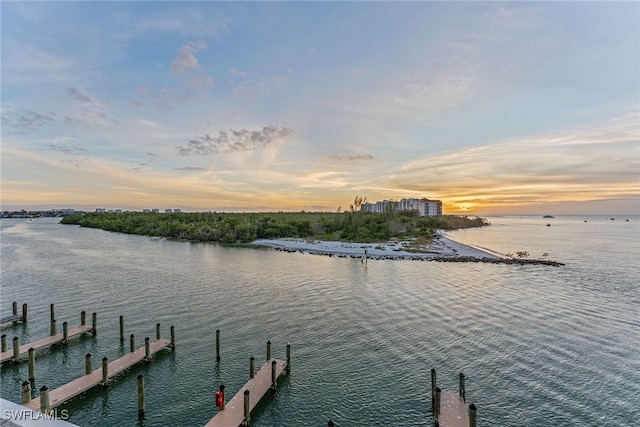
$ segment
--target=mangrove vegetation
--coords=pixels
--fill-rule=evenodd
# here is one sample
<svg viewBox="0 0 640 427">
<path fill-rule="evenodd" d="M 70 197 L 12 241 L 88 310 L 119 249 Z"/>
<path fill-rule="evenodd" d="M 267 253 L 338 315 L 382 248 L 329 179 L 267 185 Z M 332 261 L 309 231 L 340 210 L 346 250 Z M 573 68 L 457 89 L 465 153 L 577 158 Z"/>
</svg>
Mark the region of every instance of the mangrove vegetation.
<svg viewBox="0 0 640 427">
<path fill-rule="evenodd" d="M 116 232 L 153 236 L 201 242 L 245 243 L 260 239 L 291 238 L 302 238 L 359 242 L 381 242 L 393 239 L 405 240 L 414 238 L 431 239 L 435 237 L 438 229 L 447 230 L 483 226 L 489 224 L 485 219 L 445 215 L 432 217 L 417 216 L 417 212 L 410 211 L 402 212 L 390 210 L 384 213 L 367 213 L 353 209 L 345 212 L 307 212 L 237 213 L 201 212 L 189 213 L 142 213 L 138 212 L 116 213 L 87 213 L 70 215 L 63 218 L 62 224 L 73 224 Z"/>
</svg>

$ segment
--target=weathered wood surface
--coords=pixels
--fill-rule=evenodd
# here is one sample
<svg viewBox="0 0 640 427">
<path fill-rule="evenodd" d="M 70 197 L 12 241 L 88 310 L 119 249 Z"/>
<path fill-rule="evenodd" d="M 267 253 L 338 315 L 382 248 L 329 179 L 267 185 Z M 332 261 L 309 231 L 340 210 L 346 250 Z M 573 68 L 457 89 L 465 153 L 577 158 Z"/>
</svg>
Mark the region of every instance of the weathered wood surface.
<svg viewBox="0 0 640 427">
<path fill-rule="evenodd" d="M 250 390 L 250 403 L 249 407 L 251 411 L 269 390 L 272 384 L 271 378 L 272 372 L 272 360 L 276 360 L 276 378 L 280 377 L 285 370 L 286 366 L 286 361 L 277 359 L 272 359 L 264 363 L 256 373 L 254 378 L 249 380 L 225 405 L 225 409 L 218 412 L 204 427 L 237 427 L 241 425 L 244 419 L 244 390 Z"/>
<path fill-rule="evenodd" d="M 451 391 L 442 390 L 441 392 L 440 415 L 438 421 L 440 427 L 469 427 L 469 419 L 465 401 L 461 398 L 459 394 Z"/>
<path fill-rule="evenodd" d="M 60 387 L 49 392 L 50 408 L 55 408 L 70 399 L 100 384 L 103 378 L 102 373 L 102 366 L 89 374 L 76 379 Z M 135 351 L 127 354 L 108 364 L 108 377 L 111 378 L 145 359 L 146 352 L 144 346 L 139 348 Z M 171 340 L 161 339 L 150 343 L 150 356 L 165 348 L 171 348 Z M 23 405 L 31 409 L 40 409 L 40 396 Z"/>
<path fill-rule="evenodd" d="M 33 342 L 20 345 L 20 355 L 27 353 L 30 348 L 34 348 L 36 350 L 50 346 L 54 344 L 62 342 L 64 339 L 64 335 L 62 332 L 55 335 L 49 336 Z M 92 328 L 90 325 L 82 325 L 78 327 L 68 330 L 68 339 L 69 339 L 80 334 L 90 332 Z M 13 349 L 0 353 L 0 363 L 13 359 Z"/>
<path fill-rule="evenodd" d="M 22 321 L 22 314 L 15 314 L 1 318 L 0 319 L 0 326 L 4 326 L 6 324 L 18 321 Z"/>
</svg>

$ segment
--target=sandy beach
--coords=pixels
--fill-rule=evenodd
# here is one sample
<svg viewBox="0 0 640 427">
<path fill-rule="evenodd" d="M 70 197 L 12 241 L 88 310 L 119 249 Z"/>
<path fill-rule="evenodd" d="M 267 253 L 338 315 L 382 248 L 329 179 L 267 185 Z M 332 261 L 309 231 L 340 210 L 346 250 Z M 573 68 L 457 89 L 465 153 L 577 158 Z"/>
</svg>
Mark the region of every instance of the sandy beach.
<svg viewBox="0 0 640 427">
<path fill-rule="evenodd" d="M 334 241 L 311 240 L 290 238 L 276 239 L 257 239 L 253 244 L 266 246 L 285 251 L 298 252 L 346 257 L 364 257 L 366 251 L 367 258 L 392 259 L 425 258 L 448 257 L 499 258 L 494 254 L 470 247 L 456 242 L 445 236 L 434 239 L 431 245 L 421 248 L 421 252 L 408 251 L 410 242 L 404 241 L 380 243 L 361 243 Z"/>
</svg>

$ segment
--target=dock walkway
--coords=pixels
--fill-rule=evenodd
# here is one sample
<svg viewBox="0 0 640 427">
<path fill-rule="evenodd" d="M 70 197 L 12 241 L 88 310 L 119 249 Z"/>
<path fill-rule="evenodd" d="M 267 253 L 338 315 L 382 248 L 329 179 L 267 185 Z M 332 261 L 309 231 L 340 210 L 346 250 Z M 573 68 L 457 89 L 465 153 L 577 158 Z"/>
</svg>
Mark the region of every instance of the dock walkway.
<svg viewBox="0 0 640 427">
<path fill-rule="evenodd" d="M 272 371 L 272 361 L 276 360 L 276 380 L 285 371 L 287 363 L 283 360 L 276 359 L 272 359 L 264 363 L 252 378 L 225 404 L 225 409 L 218 412 L 204 427 L 238 427 L 244 422 L 244 394 L 245 390 L 249 390 L 249 411 L 253 410 L 254 408 L 271 387 L 272 383 L 271 379 Z"/>
<path fill-rule="evenodd" d="M 462 398 L 459 394 L 451 391 L 442 390 L 440 398 L 440 414 L 438 418 L 438 427 L 469 427 L 469 418 L 465 401 Z"/>
<path fill-rule="evenodd" d="M 54 408 L 60 405 L 66 401 L 88 390 L 101 383 L 103 378 L 103 372 L 101 367 L 84 376 L 76 379 L 60 387 L 49 392 L 49 396 L 50 408 Z M 108 378 L 112 378 L 127 369 L 145 359 L 146 355 L 146 350 L 144 346 L 132 352 L 127 354 L 114 361 L 108 363 Z M 149 354 L 150 356 L 165 348 L 171 348 L 171 341 L 166 339 L 160 339 L 149 343 Z M 38 397 L 23 405 L 24 406 L 31 409 L 40 409 L 40 397 Z"/>
<path fill-rule="evenodd" d="M 25 354 L 32 348 L 36 350 L 50 346 L 57 343 L 63 342 L 64 338 L 64 333 L 59 333 L 57 334 L 43 338 L 33 342 L 25 344 L 19 346 L 19 355 Z M 83 325 L 69 330 L 67 338 L 69 339 L 80 334 L 89 332 L 93 329 L 91 325 Z M 0 363 L 4 363 L 4 362 L 12 359 L 14 354 L 13 349 L 0 353 Z"/>
</svg>

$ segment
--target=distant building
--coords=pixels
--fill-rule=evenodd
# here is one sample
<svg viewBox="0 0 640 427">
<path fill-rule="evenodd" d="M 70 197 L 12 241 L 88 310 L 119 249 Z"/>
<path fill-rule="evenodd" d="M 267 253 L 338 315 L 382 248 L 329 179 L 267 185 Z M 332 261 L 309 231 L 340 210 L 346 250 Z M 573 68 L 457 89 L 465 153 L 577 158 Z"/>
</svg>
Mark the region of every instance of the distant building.
<svg viewBox="0 0 640 427">
<path fill-rule="evenodd" d="M 103 208 L 96 208 L 95 212 L 99 214 L 104 213 L 107 211 Z"/>
<path fill-rule="evenodd" d="M 167 208 L 166 210 L 165 208 L 165 213 L 172 213 L 172 209 Z"/>
<path fill-rule="evenodd" d="M 159 209 L 157 208 L 152 208 L 151 211 L 151 213 L 159 213 Z"/>
<path fill-rule="evenodd" d="M 150 213 L 151 211 L 150 209 L 146 208 L 144 210 L 143 208 L 143 213 Z"/>
<path fill-rule="evenodd" d="M 388 200 L 378 201 L 374 203 L 364 203 L 361 209 L 366 212 L 373 213 L 383 213 L 390 209 L 401 211 L 409 211 L 413 210 L 417 211 L 419 216 L 437 216 L 442 215 L 442 202 L 438 200 L 432 200 L 424 198 L 420 199 L 412 198 L 404 198 L 398 201 L 392 201 Z"/>
<path fill-rule="evenodd" d="M 176 208 L 175 210 L 174 208 L 174 213 L 181 213 L 181 209 L 180 208 Z"/>
</svg>

